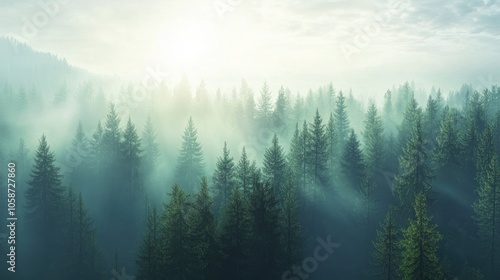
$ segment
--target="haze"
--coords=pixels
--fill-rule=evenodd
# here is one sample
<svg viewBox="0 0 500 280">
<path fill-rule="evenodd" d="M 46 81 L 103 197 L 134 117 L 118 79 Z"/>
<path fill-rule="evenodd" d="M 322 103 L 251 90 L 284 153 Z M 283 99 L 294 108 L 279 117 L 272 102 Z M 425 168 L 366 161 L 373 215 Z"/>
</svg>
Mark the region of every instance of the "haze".
<svg viewBox="0 0 500 280">
<path fill-rule="evenodd" d="M 10 36 L 39 50 L 50 52 L 65 58 L 72 64 L 96 73 L 141 79 L 149 68 L 159 68 L 168 73 L 171 80 L 177 82 L 184 72 L 196 84 L 204 78 L 209 89 L 230 89 L 243 78 L 256 88 L 266 79 L 273 88 L 285 83 L 294 91 L 304 93 L 318 85 L 333 81 L 338 89 L 352 89 L 355 94 L 371 95 L 382 94 L 386 89 L 409 80 L 414 80 L 418 87 L 439 86 L 446 93 L 464 83 L 480 86 L 483 80 L 498 80 L 499 72 L 497 65 L 500 58 L 497 48 L 500 44 L 499 4 L 495 1 L 372 1 L 264 1 L 255 0 L 148 1 L 147 5 L 133 1 L 59 1 L 46 21 L 39 14 L 44 9 L 35 1 L 0 1 L 0 35 Z M 35 31 L 29 29 L 27 21 L 33 23 Z"/>
</svg>

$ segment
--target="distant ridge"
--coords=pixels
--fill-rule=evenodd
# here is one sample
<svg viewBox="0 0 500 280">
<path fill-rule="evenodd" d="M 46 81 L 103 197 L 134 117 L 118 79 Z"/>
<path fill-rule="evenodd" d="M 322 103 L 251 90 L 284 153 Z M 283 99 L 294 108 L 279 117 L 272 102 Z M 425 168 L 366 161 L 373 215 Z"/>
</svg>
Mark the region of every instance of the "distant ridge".
<svg viewBox="0 0 500 280">
<path fill-rule="evenodd" d="M 42 52 L 34 49 L 30 46 L 11 37 L 0 36 L 0 84 L 7 83 L 29 86 L 34 85 L 41 88 L 53 88 L 65 81 L 76 81 L 93 78 L 97 76 L 85 70 L 71 65 L 65 59 L 48 52 Z"/>
</svg>

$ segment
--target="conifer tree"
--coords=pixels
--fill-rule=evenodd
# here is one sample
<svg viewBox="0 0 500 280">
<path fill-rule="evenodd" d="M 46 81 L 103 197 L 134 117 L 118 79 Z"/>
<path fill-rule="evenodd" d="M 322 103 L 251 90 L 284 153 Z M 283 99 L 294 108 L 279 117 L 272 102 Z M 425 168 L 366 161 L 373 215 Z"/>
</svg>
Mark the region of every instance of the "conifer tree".
<svg viewBox="0 0 500 280">
<path fill-rule="evenodd" d="M 177 162 L 176 173 L 175 177 L 178 183 L 185 189 L 190 191 L 194 189 L 199 182 L 204 173 L 204 163 L 202 149 L 201 145 L 198 141 L 197 136 L 197 130 L 191 117 L 182 137 L 183 142 L 182 143 Z"/>
<path fill-rule="evenodd" d="M 276 134 L 274 134 L 272 141 L 271 147 L 267 148 L 264 154 L 263 166 L 263 170 L 264 180 L 270 184 L 275 195 L 279 197 L 280 192 L 285 180 L 286 162 L 285 155 L 283 149 L 280 145 Z"/>
<path fill-rule="evenodd" d="M 161 272 L 160 268 L 161 264 L 161 245 L 162 241 L 161 236 L 161 217 L 155 205 L 151 206 L 148 206 L 147 211 L 146 228 L 142 243 L 139 249 L 138 258 L 136 262 L 138 267 L 137 280 L 157 280 L 161 279 Z"/>
<path fill-rule="evenodd" d="M 343 154 L 343 149 L 345 148 L 345 144 L 349 136 L 349 121 L 347 113 L 347 106 L 345 102 L 345 97 L 341 90 L 337 98 L 337 102 L 335 111 L 334 115 L 335 119 L 336 129 L 338 142 L 339 152 L 338 154 Z"/>
<path fill-rule="evenodd" d="M 292 108 L 294 120 L 296 122 L 300 122 L 303 120 L 304 114 L 304 106 L 305 108 L 304 100 L 303 96 L 297 93 L 295 101 Z"/>
<path fill-rule="evenodd" d="M 438 231 L 436 224 L 432 223 L 432 218 L 429 214 L 427 208 L 426 195 L 420 191 L 415 197 L 414 209 L 415 213 L 415 217 L 409 221 L 409 226 L 403 230 L 403 238 L 401 242 L 402 246 L 402 261 L 400 266 L 400 270 L 403 280 L 416 280 L 420 279 L 439 280 L 443 279 L 443 274 L 439 263 L 439 259 L 437 253 L 442 236 Z"/>
<path fill-rule="evenodd" d="M 477 178 L 479 181 L 479 178 L 484 177 L 483 173 L 487 172 L 490 163 L 492 159 L 495 154 L 494 146 L 494 142 L 492 130 L 490 126 L 487 124 L 479 140 L 479 144 L 477 148 L 476 156 L 477 156 L 476 162 Z"/>
<path fill-rule="evenodd" d="M 235 174 L 234 159 L 230 155 L 230 151 L 227 147 L 227 143 L 224 142 L 223 152 L 222 157 L 217 158 L 216 170 L 214 172 L 213 179 L 214 187 L 222 198 L 223 205 L 225 205 L 229 199 L 230 196 L 235 184 Z"/>
<path fill-rule="evenodd" d="M 403 152 L 403 154 L 399 159 L 400 173 L 396 179 L 396 193 L 399 200 L 402 214 L 407 214 L 406 208 L 407 210 L 409 204 L 410 206 L 414 200 L 417 193 L 423 193 L 428 199 L 432 188 L 431 181 L 434 172 L 428 162 L 428 154 L 423 142 L 420 116 L 417 116 L 416 127 Z"/>
<path fill-rule="evenodd" d="M 90 162 L 91 166 L 95 169 L 98 169 L 98 164 L 102 161 L 103 151 L 102 140 L 103 142 L 103 131 L 102 126 L 100 120 L 97 125 L 97 127 L 93 134 L 89 144 L 90 146 Z"/>
<path fill-rule="evenodd" d="M 67 101 L 68 95 L 68 90 L 66 82 L 64 82 L 58 89 L 54 95 L 53 105 L 58 106 L 64 105 Z"/>
<path fill-rule="evenodd" d="M 299 132 L 297 124 L 296 126 L 296 130 L 293 138 L 291 144 L 291 149 L 289 155 L 293 173 L 295 178 L 302 196 L 302 202 L 305 207 L 305 199 L 307 187 L 309 180 L 308 147 L 310 140 L 310 135 L 307 122 L 304 121 L 302 130 Z"/>
<path fill-rule="evenodd" d="M 279 90 L 277 99 L 275 103 L 274 109 L 272 112 L 272 126 L 276 131 L 282 135 L 286 135 L 287 130 L 289 123 L 288 119 L 289 111 L 289 100 L 287 99 L 285 90 L 283 86 Z"/>
<path fill-rule="evenodd" d="M 327 159 L 328 168 L 327 170 L 331 178 L 334 176 L 334 173 L 337 169 L 340 162 L 339 158 L 338 149 L 337 144 L 338 146 L 337 134 L 334 120 L 333 113 L 331 113 L 329 119 L 326 129 L 327 144 L 327 148 L 328 160 Z"/>
<path fill-rule="evenodd" d="M 158 144 L 156 140 L 157 134 L 152 121 L 151 117 L 149 114 L 143 131 L 141 141 L 142 139 L 142 145 L 143 150 L 142 157 L 143 174 L 148 174 L 152 173 L 155 169 L 159 156 L 159 148 Z"/>
<path fill-rule="evenodd" d="M 453 109 L 445 108 L 443 114 L 443 118 L 440 125 L 439 131 L 436 138 L 437 146 L 435 156 L 435 160 L 438 169 L 442 169 L 448 167 L 455 167 L 459 166 L 460 162 L 461 148 L 460 141 L 458 133 L 457 116 L 458 112 Z"/>
<path fill-rule="evenodd" d="M 500 256 L 499 252 L 500 242 L 500 168 L 497 156 L 493 156 L 490 162 L 479 176 L 479 186 L 477 193 L 479 197 L 477 201 L 473 203 L 474 217 L 479 229 L 478 235 L 483 251 L 487 260 L 488 274 L 490 279 L 497 279 L 500 272 L 497 268 L 500 263 Z"/>
<path fill-rule="evenodd" d="M 380 230 L 376 230 L 376 241 L 373 242 L 374 250 L 372 253 L 374 264 L 376 270 L 375 275 L 377 279 L 392 280 L 398 279 L 398 261 L 400 257 L 399 235 L 399 231 L 396 225 L 393 208 L 390 207 L 384 220 L 380 225 Z"/>
<path fill-rule="evenodd" d="M 248 279 L 248 274 L 249 232 L 250 221 L 249 220 L 248 206 L 241 194 L 239 188 L 236 188 L 233 192 L 229 201 L 225 209 L 224 215 L 222 220 L 220 238 L 221 250 L 223 254 L 224 260 L 222 264 L 222 270 L 221 279 L 236 279 L 234 280 Z"/>
<path fill-rule="evenodd" d="M 162 231 L 164 234 L 162 247 L 163 253 L 162 252 L 163 259 L 162 264 L 163 278 L 173 279 L 177 280 L 192 279 L 193 275 L 193 261 L 195 257 L 193 252 L 192 241 L 190 234 L 191 230 L 189 227 L 188 218 L 190 207 L 188 197 L 182 189 L 175 183 L 170 194 L 170 202 L 164 206 L 164 212 L 162 216 Z"/>
<path fill-rule="evenodd" d="M 80 154 L 84 154 L 84 156 L 89 148 L 88 145 L 89 145 L 87 136 L 86 136 L 84 131 L 82 122 L 80 120 L 78 123 L 77 129 L 73 138 L 72 143 L 72 149 L 76 151 Z"/>
<path fill-rule="evenodd" d="M 442 114 L 445 106 L 445 101 L 442 94 L 440 89 L 438 89 L 435 100 L 437 109 L 437 119 L 441 119 Z"/>
<path fill-rule="evenodd" d="M 439 106 L 436 100 L 430 95 L 429 95 L 427 103 L 423 117 L 423 137 L 429 141 L 434 141 L 439 128 L 440 114 L 440 109 L 437 107 Z"/>
<path fill-rule="evenodd" d="M 103 129 L 102 140 L 102 152 L 106 153 L 106 156 L 101 158 L 103 160 L 105 169 L 108 170 L 112 169 L 120 159 L 119 157 L 120 153 L 121 132 L 120 125 L 120 119 L 116 111 L 114 104 L 110 104 L 109 111 L 106 117 L 106 121 L 105 125 Z"/>
<path fill-rule="evenodd" d="M 328 112 L 333 112 L 335 107 L 335 94 L 336 96 L 335 90 L 333 86 L 333 83 L 330 82 L 327 87 L 326 89 L 327 101 L 327 108 L 326 108 Z"/>
<path fill-rule="evenodd" d="M 407 82 L 406 81 L 403 85 L 398 88 L 398 94 L 394 97 L 397 97 L 395 104 L 396 105 L 395 107 L 396 117 L 401 117 L 404 113 L 410 103 L 412 103 L 412 99 L 414 98 L 414 87 Z"/>
<path fill-rule="evenodd" d="M 258 122 L 259 125 L 266 127 L 268 127 L 270 124 L 272 112 L 273 111 L 271 97 L 271 92 L 267 83 L 265 82 L 262 87 L 260 97 L 258 100 L 256 112 L 256 118 Z"/>
<path fill-rule="evenodd" d="M 362 178 L 357 195 L 357 201 L 356 209 L 360 217 L 362 224 L 363 229 L 366 233 L 366 237 L 370 238 L 372 231 L 372 224 L 374 219 L 375 213 L 375 200 L 376 202 L 375 193 L 375 189 L 376 183 L 366 175 Z"/>
<path fill-rule="evenodd" d="M 66 212 L 68 216 L 67 223 L 67 231 L 69 238 L 66 248 L 69 252 L 69 258 L 65 259 L 69 262 L 69 267 L 67 270 L 69 273 L 68 278 L 81 280 L 94 278 L 97 274 L 94 268 L 96 262 L 95 258 L 97 254 L 95 240 L 94 238 L 95 230 L 93 226 L 93 220 L 88 213 L 83 201 L 81 192 L 77 197 L 71 188 L 69 188 L 67 194 L 66 202 L 67 201 Z"/>
<path fill-rule="evenodd" d="M 25 88 L 21 86 L 17 95 L 17 106 L 19 111 L 23 111 L 27 108 L 29 103 L 29 99 Z"/>
<path fill-rule="evenodd" d="M 201 186 L 200 190 L 196 195 L 193 203 L 193 207 L 190 224 L 191 235 L 195 257 L 193 268 L 194 268 L 193 274 L 196 279 L 204 280 L 211 279 L 218 279 L 216 274 L 219 263 L 221 259 L 216 228 L 216 222 L 212 210 L 212 206 L 213 202 L 210 196 L 206 178 L 204 176 L 201 180 Z"/>
<path fill-rule="evenodd" d="M 288 176 L 284 185 L 283 196 L 281 204 L 280 218 L 281 238 L 281 245 L 283 249 L 283 255 L 282 257 L 284 261 L 283 266 L 286 267 L 290 267 L 299 261 L 302 253 L 302 229 L 299 220 L 299 203 L 297 193 L 296 184 L 295 184 L 292 176 Z M 286 173 L 291 175 L 290 171 Z"/>
<path fill-rule="evenodd" d="M 373 102 L 369 107 L 365 117 L 365 129 L 363 134 L 364 144 L 364 148 L 366 163 L 367 173 L 370 178 L 374 175 L 376 170 L 381 167 L 384 160 L 384 155 L 383 153 L 384 149 L 383 126 L 381 118 L 378 115 L 377 110 Z"/>
<path fill-rule="evenodd" d="M 18 169 L 22 171 L 24 169 L 28 169 L 29 160 L 28 158 L 29 150 L 26 146 L 24 138 L 20 138 L 18 148 L 16 152 L 12 154 L 11 153 L 11 157 L 15 159 Z"/>
<path fill-rule="evenodd" d="M 495 142 L 495 150 L 496 150 L 499 157 L 500 157 L 500 109 L 496 114 L 495 119 L 493 123 L 493 131 Z M 500 90 L 496 89 L 499 91 L 500 93 Z"/>
<path fill-rule="evenodd" d="M 360 144 L 353 129 L 351 132 L 346 144 L 342 158 L 342 168 L 346 177 L 346 179 L 350 182 L 351 186 L 357 190 L 361 187 L 361 183 L 365 175 L 365 165 L 362 153 L 361 154 Z"/>
<path fill-rule="evenodd" d="M 254 95 L 250 88 L 245 88 L 245 92 L 247 93 L 244 102 L 244 113 L 246 122 L 244 127 L 245 129 L 244 131 L 248 133 L 253 132 L 253 131 L 255 127 L 256 111 L 256 107 L 254 97 Z"/>
<path fill-rule="evenodd" d="M 394 120 L 395 116 L 392 98 L 392 92 L 388 89 L 384 95 L 383 116 L 383 122 L 385 126 L 385 130 L 389 133 L 395 133 L 395 122 Z"/>
<path fill-rule="evenodd" d="M 55 166 L 55 157 L 43 134 L 39 141 L 39 145 L 34 157 L 34 165 L 31 171 L 31 177 L 28 183 L 29 187 L 26 191 L 26 205 L 28 217 L 35 223 L 39 225 L 38 230 L 40 230 L 39 234 L 44 233 L 49 233 L 45 231 L 50 230 L 50 226 L 57 222 L 64 203 L 63 194 L 64 189 L 61 185 L 61 176 L 59 172 L 59 168 Z"/>
<path fill-rule="evenodd" d="M 421 118 L 421 110 L 418 106 L 416 99 L 412 96 L 404 112 L 403 116 L 403 120 L 401 124 L 398 129 L 399 135 L 399 144 L 401 152 L 407 145 L 408 141 L 412 136 L 416 127 L 416 123 L 417 119 Z"/>
<path fill-rule="evenodd" d="M 250 264 L 251 263 L 253 279 L 275 279 L 279 278 L 281 270 L 279 258 L 282 254 L 282 250 L 280 244 L 280 217 L 279 204 L 276 197 L 273 192 L 271 185 L 262 182 L 257 178 L 255 179 L 249 201 L 250 226 L 251 254 Z"/>
<path fill-rule="evenodd" d="M 288 164 L 289 164 L 292 174 L 296 180 L 297 182 L 299 177 L 300 171 L 300 165 L 298 161 L 297 160 L 300 143 L 300 131 L 298 127 L 298 123 L 296 123 L 294 133 L 291 140 L 290 145 L 290 149 L 287 155 Z"/>
<path fill-rule="evenodd" d="M 34 158 L 34 163 L 28 183 L 28 187 L 25 193 L 25 200 L 26 216 L 28 219 L 28 226 L 34 237 L 32 241 L 35 245 L 31 247 L 33 249 L 31 257 L 38 260 L 38 263 L 33 263 L 33 271 L 45 276 L 50 276 L 48 267 L 61 251 L 61 241 L 52 237 L 55 236 L 61 236 L 63 227 L 62 221 L 65 206 L 64 195 L 64 189 L 61 184 L 62 177 L 58 168 L 55 164 L 55 157 L 48 144 L 44 134 L 39 141 L 39 145 Z"/>
<path fill-rule="evenodd" d="M 255 162 L 251 163 L 248 157 L 244 146 L 242 149 L 241 157 L 237 164 L 235 168 L 235 177 L 238 188 L 240 188 L 244 195 L 249 194 L 253 176 L 256 168 Z"/>
<path fill-rule="evenodd" d="M 316 185 L 325 186 L 328 182 L 327 172 L 328 150 L 328 141 L 325 129 L 325 127 L 322 123 L 322 119 L 317 109 L 316 112 L 313 123 L 310 126 L 310 142 L 308 146 L 307 154 L 310 173 L 311 176 L 315 182 Z"/>
<path fill-rule="evenodd" d="M 71 146 L 69 153 L 66 158 L 67 160 L 70 159 L 72 164 L 68 167 L 72 168 L 71 172 L 72 182 L 78 183 L 83 177 L 81 176 L 87 176 L 90 167 L 89 162 L 91 153 L 90 152 L 90 144 L 88 139 L 84 132 L 82 123 L 79 121 L 75 134 L 72 141 Z"/>
<path fill-rule="evenodd" d="M 484 109 L 478 92 L 474 92 L 468 106 L 464 109 L 466 112 L 466 121 L 465 128 L 461 136 L 462 149 L 463 153 L 462 157 L 464 161 L 462 165 L 466 174 L 470 175 L 469 178 L 475 179 L 475 172 L 471 172 L 472 170 L 476 170 L 477 166 L 476 162 L 477 158 L 477 149 L 479 146 L 481 136 L 486 125 L 486 118 Z"/>
<path fill-rule="evenodd" d="M 123 167 L 123 180 L 127 185 L 127 192 L 131 194 L 138 194 L 142 192 L 142 181 L 140 172 L 141 164 L 141 155 L 142 151 L 141 146 L 141 141 L 137 133 L 136 129 L 129 116 L 123 135 L 123 139 L 120 144 L 121 148 L 120 150 L 121 154 L 121 163 Z"/>
</svg>

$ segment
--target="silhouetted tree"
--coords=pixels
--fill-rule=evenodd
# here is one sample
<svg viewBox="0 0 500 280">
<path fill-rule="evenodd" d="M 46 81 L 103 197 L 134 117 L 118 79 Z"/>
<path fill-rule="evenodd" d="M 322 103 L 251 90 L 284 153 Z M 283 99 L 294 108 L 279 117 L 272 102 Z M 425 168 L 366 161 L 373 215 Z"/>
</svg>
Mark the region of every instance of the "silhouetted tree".
<svg viewBox="0 0 500 280">
<path fill-rule="evenodd" d="M 272 188 L 273 192 L 276 196 L 280 196 L 281 189 L 284 183 L 285 179 L 286 162 L 285 155 L 283 149 L 280 145 L 276 134 L 274 134 L 272 141 L 271 147 L 267 148 L 264 154 L 263 166 L 263 170 L 264 180 L 270 184 Z"/>
<path fill-rule="evenodd" d="M 235 175 L 234 159 L 230 155 L 230 151 L 227 147 L 226 141 L 224 142 L 223 155 L 217 159 L 216 169 L 214 172 L 213 179 L 214 187 L 222 198 L 222 204 L 225 205 L 229 199 L 230 196 L 235 184 Z"/>
<path fill-rule="evenodd" d="M 221 250 L 225 259 L 222 263 L 222 270 L 221 279 L 236 279 L 234 280 L 248 279 L 249 244 L 250 224 L 248 206 L 241 194 L 240 190 L 237 187 L 233 192 L 227 205 L 222 219 L 220 237 Z"/>
<path fill-rule="evenodd" d="M 49 277 L 54 277 L 61 274 L 53 270 L 54 263 L 61 251 L 61 244 L 60 239 L 52 238 L 55 236 L 61 236 L 63 227 L 63 211 L 65 210 L 64 189 L 61 185 L 62 175 L 61 177 L 59 169 L 55 164 L 55 157 L 48 144 L 44 134 L 39 141 L 39 145 L 34 158 L 34 163 L 28 183 L 28 187 L 25 193 L 26 201 L 25 205 L 29 231 L 33 233 L 31 256 L 33 263 L 31 263 L 32 271 L 42 278 Z"/>
<path fill-rule="evenodd" d="M 352 129 L 350 135 L 346 143 L 346 147 L 344 149 L 341 166 L 348 181 L 355 190 L 359 190 L 362 181 L 365 174 L 365 164 L 363 156 L 360 148 L 360 144 L 354 131 Z"/>
<path fill-rule="evenodd" d="M 399 278 L 398 268 L 400 256 L 400 248 L 399 244 L 400 240 L 399 231 L 396 225 L 393 208 L 390 207 L 384 220 L 380 225 L 380 230 L 376 231 L 377 236 L 376 241 L 373 242 L 374 250 L 372 253 L 375 269 L 375 275 L 377 279 L 392 280 Z"/>
<path fill-rule="evenodd" d="M 136 276 L 137 280 L 157 280 L 162 279 L 161 275 L 162 253 L 161 249 L 162 241 L 161 222 L 161 218 L 156 206 L 147 206 L 147 216 L 144 236 L 139 251 L 137 260 L 138 272 Z"/>
</svg>

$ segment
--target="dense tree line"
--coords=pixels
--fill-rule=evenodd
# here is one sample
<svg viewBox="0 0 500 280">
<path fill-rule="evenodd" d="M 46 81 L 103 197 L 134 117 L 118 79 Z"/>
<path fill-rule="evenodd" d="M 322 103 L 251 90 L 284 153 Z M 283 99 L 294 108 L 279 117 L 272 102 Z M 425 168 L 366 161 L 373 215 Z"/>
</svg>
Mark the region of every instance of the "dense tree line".
<svg viewBox="0 0 500 280">
<path fill-rule="evenodd" d="M 166 99 L 173 102 L 162 105 L 171 110 L 159 115 L 154 103 L 151 110 L 130 110 L 130 115 L 124 115 L 118 102 L 94 110 L 106 117 L 84 117 L 74 124 L 72 140 L 64 139 L 71 152 L 67 157 L 77 164 L 61 171 L 54 150 L 49 145 L 51 134 L 43 135 L 32 153 L 23 139 L 16 139 L 16 146 L 7 141 L 0 146 L 0 158 L 15 160 L 19 167 L 20 185 L 25 184 L 24 193 L 19 199 L 26 210 L 22 217 L 29 241 L 24 247 L 24 262 L 31 264 L 24 277 L 31 280 L 35 275 L 52 279 L 103 279 L 125 267 L 140 279 L 280 279 L 285 271 L 299 265 L 314 252 L 318 236 L 329 234 L 342 245 L 326 262 L 307 275 L 311 279 L 325 279 L 327 274 L 358 279 L 495 279 L 499 277 L 500 249 L 500 90 L 496 87 L 478 92 L 466 86 L 444 98 L 439 89 L 424 99 L 417 95 L 411 83 L 386 91 L 381 110 L 371 100 L 365 108 L 351 93 L 335 92 L 332 83 L 306 95 L 294 95 L 282 86 L 274 96 L 268 84 L 263 84 L 257 99 L 245 81 L 228 96 L 218 92 L 212 99 L 202 82 L 191 99 L 189 83 L 184 79 Z M 71 98 L 65 85 L 54 93 L 53 107 L 63 107 L 73 100 L 82 107 L 78 114 L 92 111 L 92 105 L 106 103 L 103 90 L 95 90 L 90 83 L 83 83 Z M 8 100 L 20 111 L 30 111 L 29 103 L 41 97 L 35 91 L 5 85 L 0 100 Z M 164 124 L 158 116 L 187 123 L 174 153 L 167 155 L 165 145 L 174 141 L 162 139 Z M 208 130 L 219 143 L 215 153 L 200 138 Z M 133 90 L 134 85 L 122 88 L 122 103 Z M 204 128 L 211 122 L 224 123 L 224 129 Z M 3 135 L 16 129 L 0 122 Z M 143 119 L 144 127 L 139 132 L 134 121 Z M 160 164 L 166 157 L 176 162 L 167 166 Z M 237 132 L 238 136 L 230 137 L 225 130 Z M 91 133 L 84 129 L 93 124 Z M 427 100 L 422 107 L 417 100 Z M 167 171 L 169 176 L 158 176 Z"/>
</svg>

